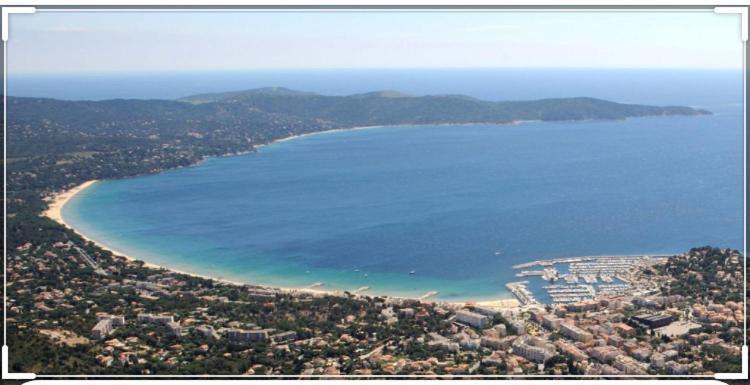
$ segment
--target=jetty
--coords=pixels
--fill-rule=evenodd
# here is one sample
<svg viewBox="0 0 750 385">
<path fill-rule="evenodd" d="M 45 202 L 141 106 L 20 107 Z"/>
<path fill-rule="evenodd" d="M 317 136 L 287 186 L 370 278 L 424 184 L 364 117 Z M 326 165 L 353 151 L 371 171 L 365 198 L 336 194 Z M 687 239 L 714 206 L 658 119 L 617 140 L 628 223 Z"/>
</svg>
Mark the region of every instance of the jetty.
<svg viewBox="0 0 750 385">
<path fill-rule="evenodd" d="M 440 292 L 436 291 L 430 291 L 418 298 L 421 301 L 423 301 L 431 297 L 435 296 Z"/>
<path fill-rule="evenodd" d="M 539 303 L 528 289 L 526 285 L 528 285 L 528 281 L 522 281 L 520 282 L 513 282 L 506 284 L 506 288 L 515 296 L 522 305 L 526 305 L 537 304 Z"/>
<path fill-rule="evenodd" d="M 352 292 L 352 294 L 359 294 L 366 291 L 370 289 L 368 286 L 362 286 Z"/>
</svg>

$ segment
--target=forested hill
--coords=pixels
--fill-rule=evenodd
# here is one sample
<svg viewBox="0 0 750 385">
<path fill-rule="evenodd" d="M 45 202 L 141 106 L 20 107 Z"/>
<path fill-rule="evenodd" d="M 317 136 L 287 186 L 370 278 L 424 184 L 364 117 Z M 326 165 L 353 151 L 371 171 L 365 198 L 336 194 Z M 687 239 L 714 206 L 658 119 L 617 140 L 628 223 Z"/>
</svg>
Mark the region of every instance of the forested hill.
<svg viewBox="0 0 750 385">
<path fill-rule="evenodd" d="M 618 103 L 586 97 L 548 99 L 529 101 L 491 102 L 460 95 L 413 96 L 394 91 L 382 91 L 345 96 L 328 96 L 279 88 L 262 88 L 248 91 L 197 95 L 183 98 L 179 100 L 198 105 L 238 105 L 261 110 L 266 112 L 293 115 L 301 118 L 320 119 L 347 125 L 415 124 L 426 123 L 456 123 L 479 122 L 504 123 L 520 120 L 545 120 L 622 119 L 630 117 L 665 115 L 696 115 L 709 113 L 708 111 L 676 106 L 661 107 Z"/>
<path fill-rule="evenodd" d="M 35 196 L 38 191 L 59 189 L 90 179 L 106 179 L 157 172 L 169 168 L 192 164 L 205 157 L 253 150 L 254 146 L 294 135 L 339 128 L 375 125 L 456 123 L 506 123 L 522 120 L 548 120 L 623 119 L 629 117 L 710 114 L 708 111 L 679 106 L 661 107 L 618 103 L 585 97 L 506 102 L 491 102 L 460 95 L 414 96 L 394 91 L 382 91 L 346 96 L 328 96 L 279 88 L 264 88 L 246 91 L 198 95 L 175 100 L 139 100 L 69 101 L 40 98 L 8 97 L 8 164 L 9 184 L 15 194 Z M 29 200 L 21 199 L 16 203 L 29 204 Z"/>
<path fill-rule="evenodd" d="M 383 91 L 345 96 L 328 96 L 279 88 L 262 88 L 248 91 L 197 95 L 176 100 L 140 100 L 68 101 L 51 99 L 8 97 L 9 153 L 12 157 L 78 150 L 109 150 L 166 139 L 200 140 L 201 144 L 211 143 L 222 146 L 252 143 L 258 144 L 292 135 L 335 128 L 375 125 L 453 123 L 506 123 L 522 120 L 545 120 L 622 119 L 632 117 L 672 115 L 702 115 L 710 112 L 689 107 L 671 106 L 663 107 L 618 103 L 587 97 L 548 99 L 528 101 L 491 102 L 460 95 L 413 96 L 394 91 Z"/>
</svg>

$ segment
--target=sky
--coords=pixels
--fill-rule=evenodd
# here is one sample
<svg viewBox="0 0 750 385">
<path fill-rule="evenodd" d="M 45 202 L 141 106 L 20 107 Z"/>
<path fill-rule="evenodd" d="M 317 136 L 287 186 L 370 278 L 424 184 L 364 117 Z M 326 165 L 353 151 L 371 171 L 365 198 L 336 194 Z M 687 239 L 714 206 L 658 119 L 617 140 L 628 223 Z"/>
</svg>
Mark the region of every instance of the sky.
<svg viewBox="0 0 750 385">
<path fill-rule="evenodd" d="M 715 14 L 708 10 L 704 12 L 368 12 L 41 12 L 29 15 L 11 15 L 8 51 L 8 69 L 11 74 L 249 70 L 265 69 L 406 68 L 635 68 L 734 69 L 742 67 L 742 47 L 739 15 Z"/>
</svg>

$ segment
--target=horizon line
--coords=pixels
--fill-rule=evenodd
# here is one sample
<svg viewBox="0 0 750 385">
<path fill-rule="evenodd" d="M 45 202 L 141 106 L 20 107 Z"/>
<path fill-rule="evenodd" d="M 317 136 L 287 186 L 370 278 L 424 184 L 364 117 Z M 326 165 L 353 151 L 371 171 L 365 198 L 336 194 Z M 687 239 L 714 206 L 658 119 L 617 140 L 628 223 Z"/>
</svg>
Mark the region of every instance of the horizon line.
<svg viewBox="0 0 750 385">
<path fill-rule="evenodd" d="M 299 68 L 295 67 L 238 69 L 184 69 L 172 70 L 168 69 L 134 70 L 88 71 L 43 71 L 39 72 L 7 71 L 8 77 L 19 76 L 25 77 L 42 76 L 70 76 L 93 75 L 97 76 L 106 75 L 139 75 L 172 73 L 176 74 L 193 73 L 240 73 L 263 72 L 296 72 L 319 71 L 408 71 L 425 70 L 429 71 L 452 70 L 520 70 L 529 71 L 542 70 L 579 71 L 583 70 L 594 71 L 724 71 L 743 71 L 743 67 L 561 67 L 543 66 L 521 67 L 453 67 L 448 66 L 444 67 L 321 67 Z"/>
</svg>

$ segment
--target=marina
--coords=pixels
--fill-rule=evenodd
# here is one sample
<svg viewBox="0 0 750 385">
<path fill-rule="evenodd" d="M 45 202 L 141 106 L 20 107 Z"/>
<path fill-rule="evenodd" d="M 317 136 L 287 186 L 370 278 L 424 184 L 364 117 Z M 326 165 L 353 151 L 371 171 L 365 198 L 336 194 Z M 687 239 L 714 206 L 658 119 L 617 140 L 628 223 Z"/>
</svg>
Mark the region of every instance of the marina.
<svg viewBox="0 0 750 385">
<path fill-rule="evenodd" d="M 524 305 L 544 303 L 553 304 L 565 304 L 591 300 L 595 299 L 599 295 L 611 295 L 624 294 L 637 289 L 632 286 L 631 275 L 640 267 L 653 264 L 662 260 L 665 256 L 588 256 L 555 258 L 547 260 L 538 260 L 512 266 L 517 270 L 516 277 L 528 277 L 530 281 L 510 282 L 506 286 L 510 292 Z"/>
</svg>

